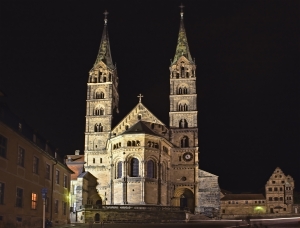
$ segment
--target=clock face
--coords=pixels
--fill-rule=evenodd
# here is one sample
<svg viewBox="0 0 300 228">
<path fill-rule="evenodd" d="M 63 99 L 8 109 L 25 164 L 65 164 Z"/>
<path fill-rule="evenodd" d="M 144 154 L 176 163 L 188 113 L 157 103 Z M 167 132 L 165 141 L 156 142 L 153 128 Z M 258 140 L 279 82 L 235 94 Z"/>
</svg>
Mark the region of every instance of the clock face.
<svg viewBox="0 0 300 228">
<path fill-rule="evenodd" d="M 193 158 L 193 154 L 189 152 L 187 152 L 183 154 L 183 157 L 185 161 L 191 161 Z"/>
</svg>

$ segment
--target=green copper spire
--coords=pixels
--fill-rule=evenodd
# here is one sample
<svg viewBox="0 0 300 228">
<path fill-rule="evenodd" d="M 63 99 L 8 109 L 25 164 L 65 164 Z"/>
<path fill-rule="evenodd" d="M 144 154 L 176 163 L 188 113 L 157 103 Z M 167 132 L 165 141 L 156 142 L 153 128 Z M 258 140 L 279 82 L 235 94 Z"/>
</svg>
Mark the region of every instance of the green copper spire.
<svg viewBox="0 0 300 228">
<path fill-rule="evenodd" d="M 104 13 L 105 17 L 104 18 L 104 27 L 103 31 L 100 45 L 97 57 L 94 65 L 98 64 L 101 61 L 105 63 L 109 68 L 114 69 L 114 65 L 113 65 L 111 53 L 110 49 L 109 38 L 107 30 L 107 17 L 108 13 L 106 10 Z"/>
<path fill-rule="evenodd" d="M 181 17 L 180 26 L 176 51 L 173 61 L 173 65 L 181 56 L 185 56 L 189 61 L 193 62 L 192 59 L 189 49 L 187 38 L 184 26 L 183 17 L 184 14 L 183 11 L 184 6 L 181 3 L 180 9 L 181 7 L 181 14 L 180 12 Z"/>
</svg>

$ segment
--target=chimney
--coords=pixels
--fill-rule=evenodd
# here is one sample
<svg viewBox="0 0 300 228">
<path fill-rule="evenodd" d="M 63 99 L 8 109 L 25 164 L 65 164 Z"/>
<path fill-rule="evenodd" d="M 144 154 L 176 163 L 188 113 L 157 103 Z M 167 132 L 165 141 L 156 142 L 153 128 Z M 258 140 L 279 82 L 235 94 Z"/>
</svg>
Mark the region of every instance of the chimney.
<svg viewBox="0 0 300 228">
<path fill-rule="evenodd" d="M 79 155 L 80 154 L 80 150 L 75 150 L 75 155 Z"/>
</svg>

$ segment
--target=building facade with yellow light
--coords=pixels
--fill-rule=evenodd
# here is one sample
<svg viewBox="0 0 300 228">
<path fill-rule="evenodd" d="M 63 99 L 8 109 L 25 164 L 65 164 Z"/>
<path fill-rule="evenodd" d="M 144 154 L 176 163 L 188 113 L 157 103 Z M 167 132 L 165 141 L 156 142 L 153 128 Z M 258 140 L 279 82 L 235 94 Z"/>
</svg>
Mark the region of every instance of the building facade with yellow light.
<svg viewBox="0 0 300 228">
<path fill-rule="evenodd" d="M 36 228 L 42 227 L 43 215 L 43 202 L 42 189 L 46 189 L 47 193 L 45 197 L 45 218 L 51 220 L 55 224 L 65 224 L 69 222 L 69 187 L 71 170 L 56 156 L 54 151 L 47 141 L 42 138 L 39 134 L 35 132 L 22 120 L 18 118 L 4 105 L 0 105 L 0 227 L 13 227 Z"/>
</svg>

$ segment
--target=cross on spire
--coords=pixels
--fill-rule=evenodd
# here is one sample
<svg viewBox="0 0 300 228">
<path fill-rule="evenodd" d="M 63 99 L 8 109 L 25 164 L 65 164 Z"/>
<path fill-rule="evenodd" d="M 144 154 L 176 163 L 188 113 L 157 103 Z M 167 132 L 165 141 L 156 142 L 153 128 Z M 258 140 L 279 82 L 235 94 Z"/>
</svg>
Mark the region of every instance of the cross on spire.
<svg viewBox="0 0 300 228">
<path fill-rule="evenodd" d="M 181 3 L 182 4 L 178 7 L 181 9 L 180 16 L 181 14 L 181 19 L 183 19 L 183 13 L 184 15 L 183 10 L 183 9 L 185 6 Z"/>
<path fill-rule="evenodd" d="M 107 15 L 109 14 L 106 9 L 104 13 L 103 12 L 104 16 L 104 20 L 106 26 L 107 24 Z"/>
<path fill-rule="evenodd" d="M 143 95 L 139 94 L 137 97 L 139 98 L 139 103 L 141 103 L 141 98 L 142 100 Z"/>
</svg>

